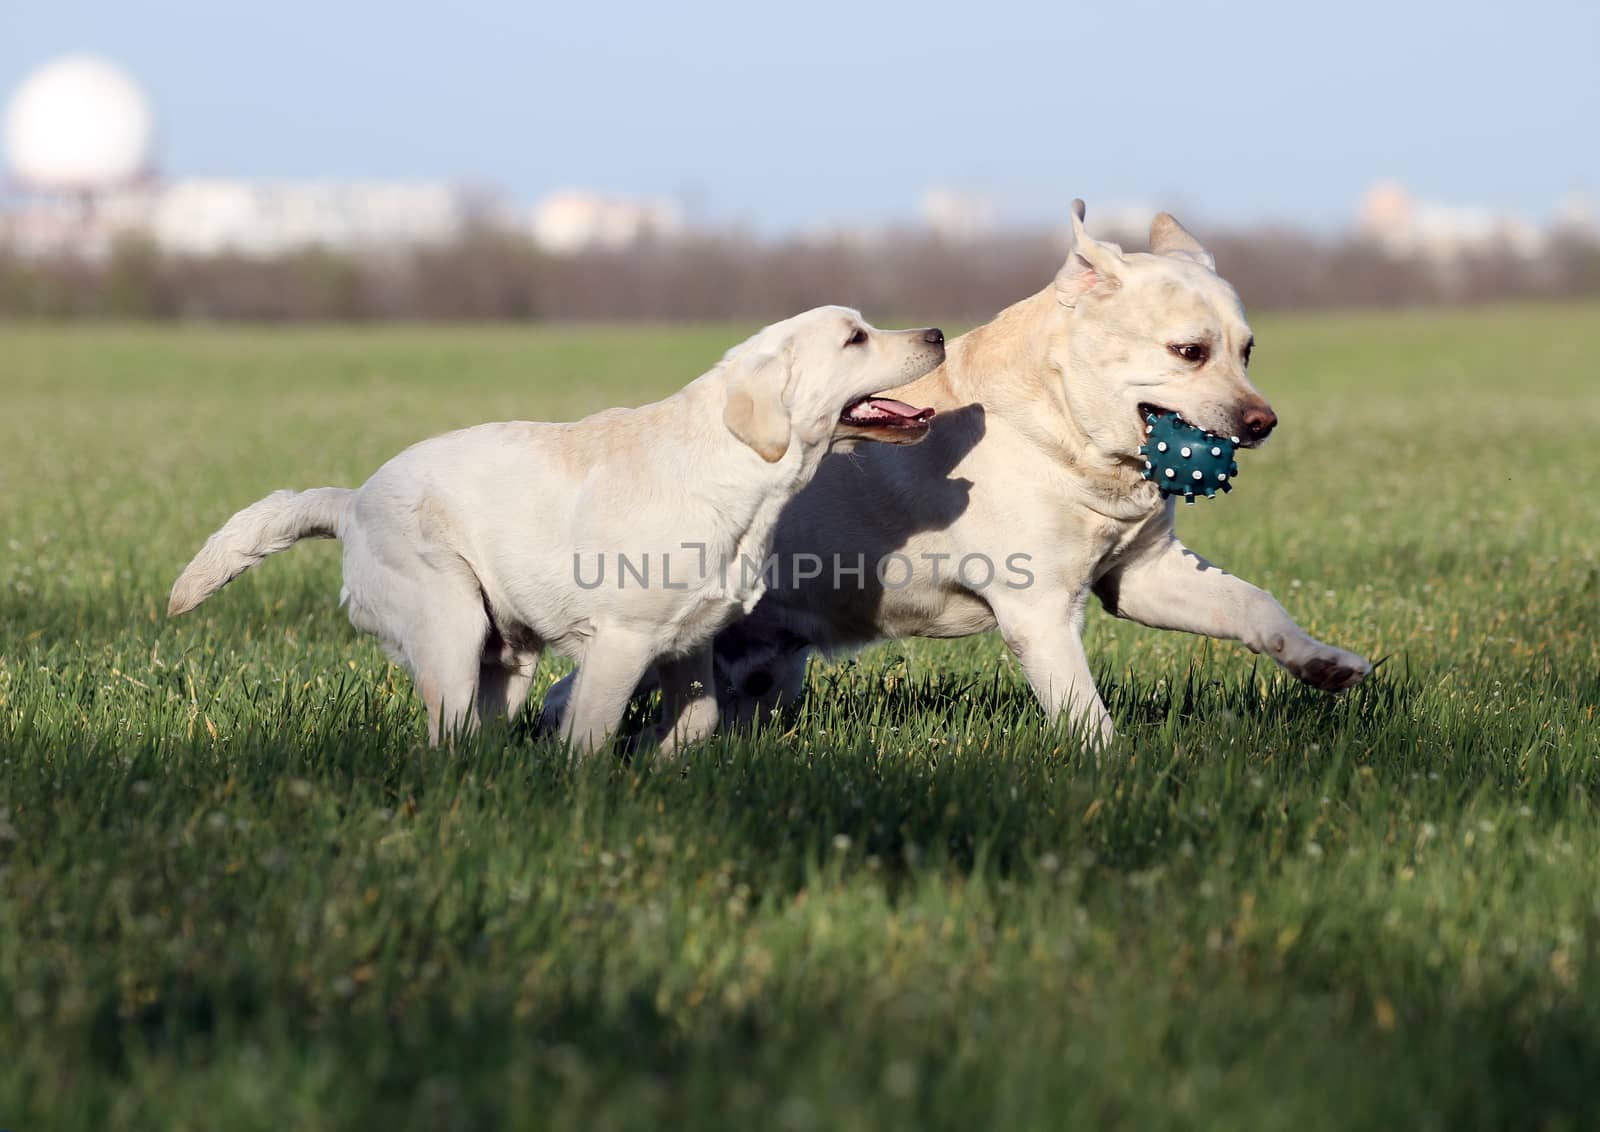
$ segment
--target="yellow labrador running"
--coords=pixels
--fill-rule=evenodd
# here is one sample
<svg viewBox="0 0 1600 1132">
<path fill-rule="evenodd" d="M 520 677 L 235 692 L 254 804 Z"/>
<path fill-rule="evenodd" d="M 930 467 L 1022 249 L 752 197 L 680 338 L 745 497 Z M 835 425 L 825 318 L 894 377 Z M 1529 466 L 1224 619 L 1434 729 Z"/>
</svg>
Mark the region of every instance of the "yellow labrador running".
<svg viewBox="0 0 1600 1132">
<path fill-rule="evenodd" d="M 1052 284 L 951 343 L 946 363 L 895 394 L 940 412 L 931 442 L 908 452 L 863 451 L 858 459 L 829 459 L 781 517 L 773 544 L 779 560 L 798 554 L 897 563 L 885 576 L 867 572 L 864 585 L 832 585 L 827 573 L 770 587 L 752 615 L 721 633 L 715 647 L 725 708 L 732 716 L 757 716 L 801 693 L 807 653 L 905 636 L 958 637 L 998 628 L 1048 715 L 1071 718 L 1097 742 L 1112 736 L 1112 721 L 1097 691 L 1080 634 L 1091 593 L 1114 615 L 1146 625 L 1240 641 L 1314 687 L 1335 693 L 1362 681 L 1372 669 L 1365 658 L 1310 637 L 1271 596 L 1186 548 L 1174 533 L 1175 504 L 1141 476 L 1146 415 L 1173 412 L 1207 430 L 1259 446 L 1278 420 L 1247 374 L 1254 338 L 1237 294 L 1216 272 L 1213 257 L 1173 217 L 1162 213 L 1152 224 L 1150 254 L 1130 253 L 1086 234 L 1081 201 L 1073 203 L 1073 246 Z"/>
<path fill-rule="evenodd" d="M 385 464 L 361 487 L 276 492 L 232 517 L 205 545 L 173 585 L 169 613 L 189 611 L 251 565 L 305 537 L 337 537 L 343 542 L 343 593 L 352 625 L 379 638 L 393 658 L 410 671 L 427 708 L 431 743 L 492 715 L 512 716 L 526 698 L 540 650 L 552 648 L 583 665 L 563 722 L 563 737 L 581 753 L 602 744 L 617 726 L 635 683 L 655 663 L 664 682 L 663 748 L 702 737 L 717 721 L 709 641 L 720 627 L 756 605 L 765 577 L 745 564 L 765 558 L 779 511 L 810 480 L 834 441 L 868 439 L 907 443 L 923 438 L 933 413 L 872 394 L 922 376 L 944 359 L 944 337 L 937 329 L 879 331 L 848 309 L 825 306 L 769 327 L 729 351 L 720 364 L 671 398 L 636 409 L 611 409 L 575 423 L 504 422 L 469 428 L 418 443 Z"/>
<path fill-rule="evenodd" d="M 758 719 L 801 694 L 808 654 L 907 636 L 954 638 L 998 628 L 1048 715 L 1073 720 L 1095 743 L 1110 738 L 1114 725 L 1097 691 L 1080 633 L 1091 594 L 1111 613 L 1145 625 L 1237 640 L 1316 688 L 1336 693 L 1359 682 L 1372 670 L 1365 658 L 1310 637 L 1271 596 L 1186 548 L 1174 533 L 1175 506 L 1142 477 L 1145 417 L 1168 412 L 1250 447 L 1265 442 L 1278 420 L 1247 374 L 1254 337 L 1236 291 L 1216 273 L 1212 255 L 1168 214 L 1153 221 L 1150 254 L 1128 253 L 1085 232 L 1082 202 L 1073 202 L 1073 246 L 1052 283 L 951 343 L 946 363 L 894 395 L 939 411 L 930 441 L 906 452 L 870 448 L 851 458 L 830 458 L 781 516 L 773 542 L 774 558 L 788 571 L 771 585 L 752 614 L 719 633 L 714 649 L 723 717 Z M 572 689 L 562 681 L 545 700 L 547 726 Z"/>
</svg>

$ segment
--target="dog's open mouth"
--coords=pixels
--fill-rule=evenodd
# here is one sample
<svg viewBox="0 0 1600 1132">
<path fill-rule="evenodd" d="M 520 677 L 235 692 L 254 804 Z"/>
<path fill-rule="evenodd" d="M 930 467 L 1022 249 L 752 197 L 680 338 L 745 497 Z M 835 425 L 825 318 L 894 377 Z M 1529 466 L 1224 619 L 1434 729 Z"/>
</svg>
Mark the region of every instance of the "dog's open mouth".
<svg viewBox="0 0 1600 1132">
<path fill-rule="evenodd" d="M 1166 417 L 1169 413 L 1181 421 L 1185 419 L 1183 414 L 1174 409 L 1170 409 L 1163 405 L 1157 405 L 1147 401 L 1139 401 L 1139 432 L 1144 433 L 1150 432 L 1150 417 Z M 1222 436 L 1221 432 L 1214 432 L 1197 424 L 1193 420 L 1187 422 L 1208 436 Z M 1238 436 L 1229 436 L 1229 440 L 1243 448 L 1250 445 L 1240 444 Z"/>
<path fill-rule="evenodd" d="M 875 396 L 867 396 L 847 406 L 840 415 L 840 423 L 860 428 L 881 429 L 898 432 L 922 432 L 927 430 L 929 421 L 936 415 L 933 408 L 918 408 L 891 398 Z"/>
<path fill-rule="evenodd" d="M 1146 402 L 1140 402 L 1137 407 L 1141 431 L 1148 431 L 1148 418 L 1152 416 L 1161 417 L 1173 411 L 1162 406 Z"/>
</svg>

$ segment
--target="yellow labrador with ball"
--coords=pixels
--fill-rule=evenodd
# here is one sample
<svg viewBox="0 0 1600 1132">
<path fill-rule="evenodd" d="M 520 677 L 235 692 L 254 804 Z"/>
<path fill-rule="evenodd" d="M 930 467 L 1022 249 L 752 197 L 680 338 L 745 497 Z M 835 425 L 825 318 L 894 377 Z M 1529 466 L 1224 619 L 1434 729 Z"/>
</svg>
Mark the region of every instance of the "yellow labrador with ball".
<svg viewBox="0 0 1600 1132">
<path fill-rule="evenodd" d="M 1212 255 L 1170 215 L 1160 214 L 1151 227 L 1150 253 L 1130 253 L 1088 235 L 1081 201 L 1074 202 L 1072 248 L 1053 282 L 951 343 L 945 364 L 895 394 L 938 410 L 941 420 L 928 443 L 906 452 L 870 449 L 851 460 L 828 460 L 782 515 L 772 541 L 779 562 L 878 563 L 880 570 L 791 572 L 769 588 L 752 614 L 720 632 L 714 647 L 722 715 L 727 720 L 760 719 L 801 697 L 809 654 L 845 650 L 890 637 L 957 638 L 998 628 L 1048 716 L 1070 720 L 1095 744 L 1112 738 L 1113 722 L 1096 688 L 1081 634 L 1088 603 L 1096 597 L 1108 612 L 1144 625 L 1239 641 L 1313 687 L 1336 693 L 1365 679 L 1373 667 L 1364 657 L 1313 638 L 1267 593 L 1198 556 L 1175 536 L 1175 503 L 1143 476 L 1146 424 L 1170 412 L 1250 448 L 1265 441 L 1278 419 L 1247 374 L 1255 339 L 1236 291 L 1216 272 Z M 562 682 L 546 697 L 547 715 L 569 690 Z"/>
<path fill-rule="evenodd" d="M 952 638 L 998 629 L 1048 716 L 1072 720 L 1092 743 L 1108 740 L 1115 729 L 1095 684 L 1080 632 L 1092 597 L 1112 614 L 1144 625 L 1239 641 L 1315 688 L 1337 693 L 1364 680 L 1373 668 L 1364 657 L 1311 637 L 1269 594 L 1190 551 L 1175 534 L 1176 502 L 1143 477 L 1146 422 L 1167 412 L 1252 448 L 1267 440 L 1278 418 L 1248 376 L 1254 336 L 1236 291 L 1217 273 L 1211 253 L 1165 212 L 1152 223 L 1149 253 L 1127 253 L 1086 233 L 1082 201 L 1075 201 L 1071 250 L 1053 282 L 951 343 L 947 362 L 897 395 L 938 409 L 942 422 L 928 444 L 901 454 L 871 450 L 854 461 L 826 461 L 811 485 L 786 510 L 773 539 L 778 555 L 898 557 L 907 576 L 842 588 L 817 578 L 770 589 L 752 615 L 719 634 L 715 651 L 727 717 L 758 718 L 802 694 L 807 654 L 909 636 Z M 861 498 L 896 501 L 899 506 L 859 507 Z"/>
<path fill-rule="evenodd" d="M 549 647 L 582 663 L 563 721 L 563 737 L 581 753 L 599 746 L 615 731 L 636 682 L 653 664 L 663 677 L 663 749 L 701 737 L 717 724 L 710 642 L 717 630 L 754 607 L 766 587 L 764 574 L 747 566 L 766 558 L 778 514 L 808 482 L 835 442 L 865 439 L 907 443 L 922 439 L 933 413 L 873 394 L 925 375 L 944 360 L 944 336 L 938 329 L 877 331 L 852 310 L 825 306 L 766 328 L 731 350 L 714 369 L 666 400 L 634 409 L 612 409 L 574 423 L 503 422 L 472 427 L 418 443 L 386 463 L 361 487 L 276 492 L 235 515 L 211 537 L 173 585 L 169 613 L 189 611 L 249 566 L 305 537 L 334 537 L 343 541 L 343 599 L 355 627 L 378 637 L 392 657 L 410 671 L 427 708 L 431 743 L 493 716 L 512 716 L 526 699 L 539 653 Z"/>
</svg>

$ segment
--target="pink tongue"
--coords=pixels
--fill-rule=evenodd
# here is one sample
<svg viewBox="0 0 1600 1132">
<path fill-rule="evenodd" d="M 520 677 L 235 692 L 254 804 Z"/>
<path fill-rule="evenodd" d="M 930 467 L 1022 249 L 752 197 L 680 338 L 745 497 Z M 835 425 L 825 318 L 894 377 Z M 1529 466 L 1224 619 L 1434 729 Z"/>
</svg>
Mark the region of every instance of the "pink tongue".
<svg viewBox="0 0 1600 1132">
<path fill-rule="evenodd" d="M 903 419 L 916 420 L 925 419 L 934 415 L 933 409 L 920 409 L 900 401 L 888 398 L 871 397 L 860 403 L 857 407 L 879 410 Z"/>
</svg>

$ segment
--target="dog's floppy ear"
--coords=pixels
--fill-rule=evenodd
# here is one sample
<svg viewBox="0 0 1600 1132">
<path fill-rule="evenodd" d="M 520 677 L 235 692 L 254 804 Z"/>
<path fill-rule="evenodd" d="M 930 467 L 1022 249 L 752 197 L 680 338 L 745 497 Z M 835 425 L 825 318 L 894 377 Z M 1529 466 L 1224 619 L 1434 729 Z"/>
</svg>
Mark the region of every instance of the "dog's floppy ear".
<svg viewBox="0 0 1600 1132">
<path fill-rule="evenodd" d="M 1098 241 L 1089 236 L 1084 227 L 1085 206 L 1081 199 L 1075 199 L 1072 204 L 1073 244 L 1055 280 L 1057 299 L 1063 306 L 1074 307 L 1082 296 L 1097 288 L 1110 289 L 1119 286 L 1123 261 L 1120 248 L 1115 245 Z"/>
<path fill-rule="evenodd" d="M 1211 253 L 1169 213 L 1163 212 L 1156 215 L 1151 224 L 1150 235 L 1151 252 L 1156 255 L 1187 260 L 1215 271 L 1215 260 Z"/>
<path fill-rule="evenodd" d="M 726 428 L 769 463 L 778 462 L 787 451 L 790 440 L 790 417 L 783 400 L 791 369 L 790 351 L 786 348 L 776 353 L 763 353 L 732 364 L 723 417 Z"/>
</svg>

